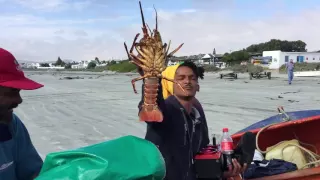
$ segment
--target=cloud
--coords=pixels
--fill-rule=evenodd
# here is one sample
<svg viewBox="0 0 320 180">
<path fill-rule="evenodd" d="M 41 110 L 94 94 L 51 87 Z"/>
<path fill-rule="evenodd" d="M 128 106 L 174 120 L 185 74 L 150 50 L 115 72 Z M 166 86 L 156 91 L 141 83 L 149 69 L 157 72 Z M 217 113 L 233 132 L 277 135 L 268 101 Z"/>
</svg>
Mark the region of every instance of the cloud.
<svg viewBox="0 0 320 180">
<path fill-rule="evenodd" d="M 316 7 L 309 8 L 305 11 L 297 11 L 294 13 L 287 12 L 283 8 L 276 11 L 272 11 L 268 8 L 263 11 L 260 9 L 252 11 L 244 9 L 240 11 L 236 4 L 232 1 L 223 1 L 226 3 L 214 6 L 214 3 L 209 3 L 208 7 L 203 7 L 207 0 L 199 0 L 202 2 L 191 7 L 175 11 L 166 9 L 157 9 L 159 17 L 159 28 L 164 42 L 172 41 L 171 49 L 175 48 L 181 43 L 185 43 L 183 47 L 176 55 L 188 55 L 202 53 L 211 53 L 214 47 L 218 53 L 223 53 L 244 48 L 254 43 L 264 42 L 274 38 L 286 40 L 302 40 L 307 43 L 308 50 L 316 50 L 320 49 L 320 44 L 318 40 L 320 36 L 317 31 L 320 27 L 320 21 L 317 20 L 320 15 L 320 9 Z M 123 16 L 95 17 L 76 19 L 47 19 L 41 16 L 29 15 L 0 16 L 0 27 L 3 31 L 0 35 L 0 46 L 12 51 L 18 59 L 25 60 L 56 60 L 59 55 L 64 59 L 72 59 L 76 60 L 91 59 L 97 56 L 101 59 L 109 60 L 113 58 L 126 58 L 123 42 L 126 41 L 130 47 L 134 37 L 137 33 L 141 33 L 141 20 L 136 16 L 139 16 L 138 5 L 135 10 Z M 154 12 L 145 10 L 145 15 L 150 28 L 154 28 Z M 54 0 L 51 4 L 43 7 L 59 7 L 63 0 Z M 211 10 L 210 6 L 216 10 Z"/>
<path fill-rule="evenodd" d="M 114 56 L 118 59 L 122 56 L 115 56 L 120 53 L 112 54 L 114 44 L 120 44 L 117 40 L 118 36 L 118 33 L 111 29 L 102 29 L 90 28 L 91 26 L 95 26 L 98 24 L 116 22 L 114 21 L 128 20 L 129 17 L 119 17 L 101 18 L 81 20 L 47 20 L 43 18 L 33 16 L 21 15 L 14 16 L 4 16 L 0 17 L 0 28 L 5 30 L 0 35 L 0 47 L 3 47 L 13 52 L 18 59 L 25 60 L 34 60 L 39 61 L 48 60 L 53 61 L 60 55 L 62 58 L 79 60 L 90 59 L 96 56 L 99 56 L 107 58 Z M 83 28 L 85 26 L 88 28 Z"/>
<path fill-rule="evenodd" d="M 77 10 L 81 10 L 90 5 L 91 3 L 92 2 L 88 0 L 82 1 L 71 2 L 67 0 L 11 0 L 14 2 L 19 5 L 27 8 L 32 9 L 39 11 L 60 11 L 70 9 Z"/>
<path fill-rule="evenodd" d="M 311 9 L 311 11 L 302 12 L 294 15 L 290 14 L 289 15 L 277 13 L 265 18 L 259 19 L 240 19 L 236 18 L 229 13 L 220 11 L 216 12 L 203 11 L 187 12 L 181 11 L 177 13 L 164 11 L 162 10 L 158 11 L 159 17 L 159 26 L 163 39 L 167 42 L 171 39 L 175 47 L 182 42 L 185 44 L 181 50 L 176 54 L 182 55 L 213 52 L 212 51 L 214 47 L 220 53 L 237 50 L 244 48 L 254 43 L 258 43 L 267 41 L 273 38 L 277 38 L 285 40 L 303 40 L 308 44 L 307 48 L 310 50 L 315 50 L 320 49 L 318 40 L 320 36 L 317 32 L 320 27 L 320 21 L 316 20 L 320 13 L 319 9 Z"/>
<path fill-rule="evenodd" d="M 79 24 L 82 25 L 88 24 L 103 23 L 113 23 L 117 21 L 128 20 L 132 19 L 134 17 L 124 16 L 117 16 L 101 18 L 96 18 L 76 19 L 54 19 L 54 20 L 36 16 L 25 14 L 19 14 L 15 15 L 6 15 L 0 16 L 0 20 L 2 28 L 3 27 L 21 27 L 25 26 L 44 27 L 57 25 L 62 26 L 70 26 Z"/>
</svg>

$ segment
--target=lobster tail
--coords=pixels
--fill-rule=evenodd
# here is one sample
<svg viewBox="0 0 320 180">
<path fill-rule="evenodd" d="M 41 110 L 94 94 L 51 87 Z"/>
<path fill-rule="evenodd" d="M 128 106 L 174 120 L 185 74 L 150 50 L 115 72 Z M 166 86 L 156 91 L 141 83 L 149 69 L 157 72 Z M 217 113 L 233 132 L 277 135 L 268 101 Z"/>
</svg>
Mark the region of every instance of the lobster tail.
<svg viewBox="0 0 320 180">
<path fill-rule="evenodd" d="M 144 109 L 141 110 L 139 114 L 139 117 L 140 121 L 149 122 L 162 122 L 163 120 L 163 115 L 159 108 L 157 106 L 157 108 L 151 111 L 147 111 Z"/>
<path fill-rule="evenodd" d="M 163 115 L 156 102 L 157 101 L 159 82 L 159 78 L 153 77 L 151 78 L 147 78 L 145 79 L 144 88 L 144 100 L 141 111 L 139 113 L 139 117 L 140 121 L 151 122 L 162 122 L 163 120 Z"/>
</svg>

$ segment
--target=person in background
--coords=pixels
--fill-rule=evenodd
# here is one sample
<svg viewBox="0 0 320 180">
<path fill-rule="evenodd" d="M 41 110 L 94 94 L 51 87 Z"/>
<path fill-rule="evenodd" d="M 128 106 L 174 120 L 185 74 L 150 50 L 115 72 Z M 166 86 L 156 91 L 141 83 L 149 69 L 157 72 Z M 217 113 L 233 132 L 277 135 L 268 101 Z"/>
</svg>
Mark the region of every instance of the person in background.
<svg viewBox="0 0 320 180">
<path fill-rule="evenodd" d="M 31 180 L 35 178 L 41 170 L 43 163 L 41 158 L 33 145 L 28 132 L 25 126 L 17 116 L 13 113 L 13 109 L 23 102 L 20 94 L 20 90 L 35 90 L 44 86 L 25 77 L 24 74 L 15 58 L 11 53 L 4 49 L 0 48 L 0 180 Z"/>
<path fill-rule="evenodd" d="M 291 85 L 293 79 L 294 73 L 293 74 L 294 68 L 294 64 L 292 58 L 289 63 L 288 61 L 287 65 L 286 63 L 286 68 L 288 75 L 288 84 Z"/>
<path fill-rule="evenodd" d="M 163 80 L 161 82 L 159 90 L 157 102 L 164 116 L 164 120 L 160 123 L 156 122 L 147 122 L 147 131 L 145 139 L 149 140 L 157 146 L 161 152 L 166 162 L 166 180 L 196 180 L 196 173 L 194 167 L 194 158 L 197 153 L 198 152 L 209 144 L 208 128 L 205 116 L 203 110 L 199 101 L 195 98 L 196 92 L 200 90 L 198 79 L 202 77 L 203 79 L 203 72 L 192 62 L 187 61 L 185 63 L 167 67 L 167 69 L 161 74 L 166 77 L 173 79 L 180 84 L 184 88 L 188 95 L 176 84 Z M 224 178 L 239 176 L 239 174 L 243 172 L 247 165 L 241 167 L 237 160 L 233 158 L 233 168 L 223 174 Z M 143 98 L 138 105 L 140 110 L 143 102 Z"/>
</svg>

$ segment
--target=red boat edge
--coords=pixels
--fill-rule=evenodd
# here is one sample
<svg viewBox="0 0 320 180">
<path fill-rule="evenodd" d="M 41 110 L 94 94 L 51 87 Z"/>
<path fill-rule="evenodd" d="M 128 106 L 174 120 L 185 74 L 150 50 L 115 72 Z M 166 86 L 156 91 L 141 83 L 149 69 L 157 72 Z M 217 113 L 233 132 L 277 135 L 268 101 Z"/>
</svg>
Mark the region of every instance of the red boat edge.
<svg viewBox="0 0 320 180">
<path fill-rule="evenodd" d="M 316 149 L 316 152 L 320 152 L 320 136 L 317 134 L 320 130 L 320 114 L 318 115 L 312 116 L 299 119 L 291 120 L 275 124 L 263 130 L 260 134 L 258 138 L 258 145 L 263 152 L 266 148 L 274 145 L 281 141 L 296 139 L 301 142 L 313 145 Z M 313 168 L 303 169 L 287 173 L 259 178 L 253 180 L 270 180 L 291 179 L 295 180 L 296 179 L 303 180 L 320 179 L 320 167 Z M 232 135 L 233 140 L 235 145 L 238 143 L 241 137 L 244 133 L 244 131 L 240 131 L 240 132 Z M 256 135 L 263 127 L 254 129 L 246 129 L 246 131 L 250 131 Z M 264 127 L 274 123 L 271 119 L 269 123 L 264 120 Z M 305 146 L 301 145 L 314 153 L 315 149 L 309 146 Z M 304 113 L 307 111 L 303 111 Z"/>
</svg>

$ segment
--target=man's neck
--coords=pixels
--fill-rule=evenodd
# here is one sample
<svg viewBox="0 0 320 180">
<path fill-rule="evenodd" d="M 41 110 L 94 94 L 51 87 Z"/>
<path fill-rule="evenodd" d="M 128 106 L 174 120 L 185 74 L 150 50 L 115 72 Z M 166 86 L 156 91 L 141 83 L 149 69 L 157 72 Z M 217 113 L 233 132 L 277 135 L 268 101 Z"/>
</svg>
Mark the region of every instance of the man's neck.
<svg viewBox="0 0 320 180">
<path fill-rule="evenodd" d="M 192 110 L 192 106 L 193 104 L 192 101 L 193 103 L 193 98 L 192 98 L 189 100 L 185 100 L 180 98 L 176 96 L 177 99 L 183 107 L 184 107 L 188 114 L 190 114 Z"/>
</svg>

